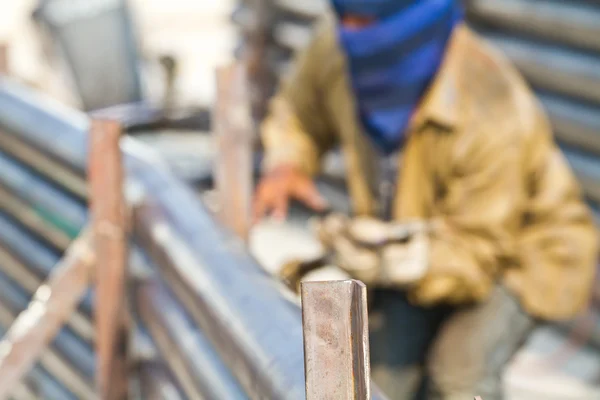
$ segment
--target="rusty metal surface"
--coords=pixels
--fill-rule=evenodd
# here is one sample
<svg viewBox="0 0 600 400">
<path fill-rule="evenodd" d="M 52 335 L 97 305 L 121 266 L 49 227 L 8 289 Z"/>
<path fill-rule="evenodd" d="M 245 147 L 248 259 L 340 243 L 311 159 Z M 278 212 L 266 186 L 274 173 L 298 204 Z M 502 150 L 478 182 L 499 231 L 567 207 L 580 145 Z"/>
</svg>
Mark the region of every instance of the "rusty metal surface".
<svg viewBox="0 0 600 400">
<path fill-rule="evenodd" d="M 9 62 L 8 58 L 9 48 L 7 44 L 5 43 L 0 43 L 0 74 L 7 75 L 9 74 Z"/>
<path fill-rule="evenodd" d="M 141 282 L 136 289 L 136 306 L 141 318 L 151 335 L 161 355 L 180 384 L 183 392 L 190 399 L 223 399 L 240 400 L 248 398 L 219 358 L 204 335 L 200 332 L 165 287 L 155 280 Z"/>
<path fill-rule="evenodd" d="M 228 66 L 219 68 L 216 73 L 217 91 L 217 97 L 214 122 L 217 146 L 217 159 L 215 165 L 216 188 L 219 196 L 219 217 L 223 223 L 247 242 L 251 221 L 251 204 L 253 189 L 253 161 L 252 157 L 253 137 L 253 130 L 246 87 L 246 75 L 244 67 L 240 64 L 233 64 Z"/>
<path fill-rule="evenodd" d="M 369 344 L 366 286 L 362 282 L 354 280 L 347 281 L 303 282 L 301 288 L 306 384 L 306 400 L 329 400 L 346 399 L 371 400 L 370 379 Z"/>
<path fill-rule="evenodd" d="M 70 246 L 65 256 L 52 272 L 47 282 L 40 286 L 35 293 L 27 309 L 18 316 L 0 343 L 0 398 L 5 398 L 8 394 L 12 383 L 20 380 L 23 376 L 33 365 L 39 356 L 52 340 L 76 308 L 80 298 L 85 292 L 90 282 L 91 275 L 94 258 L 90 248 L 90 236 L 87 232 Z"/>
<path fill-rule="evenodd" d="M 95 315 L 97 336 L 96 345 L 98 359 L 97 384 L 99 397 L 103 400 L 117 400 L 122 398 L 127 387 L 125 369 L 123 313 L 125 284 L 125 265 L 127 261 L 127 249 L 125 203 L 123 191 L 124 175 L 123 164 L 119 145 L 122 131 L 120 125 L 113 121 L 93 120 L 91 124 L 88 176 L 90 187 L 90 209 L 94 251 L 96 255 L 96 274 L 97 296 Z"/>
</svg>

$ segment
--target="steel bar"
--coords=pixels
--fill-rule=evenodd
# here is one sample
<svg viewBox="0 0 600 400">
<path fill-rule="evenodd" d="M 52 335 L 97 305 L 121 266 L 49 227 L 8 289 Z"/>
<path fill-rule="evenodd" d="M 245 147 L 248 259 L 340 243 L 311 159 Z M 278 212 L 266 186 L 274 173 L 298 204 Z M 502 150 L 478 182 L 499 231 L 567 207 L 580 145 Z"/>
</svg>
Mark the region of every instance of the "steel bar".
<svg viewBox="0 0 600 400">
<path fill-rule="evenodd" d="M 547 44 L 519 39 L 495 34 L 486 34 L 486 38 L 501 49 L 514 63 L 531 84 L 535 88 L 559 94 L 600 104 L 600 56 L 588 54 Z"/>
<path fill-rule="evenodd" d="M 370 383 L 369 345 L 366 286 L 361 281 L 349 280 L 348 281 L 302 282 L 301 288 L 306 384 L 306 400 L 346 399 L 371 400 Z"/>
<path fill-rule="evenodd" d="M 82 237 L 78 239 L 70 246 L 60 264 L 56 266 L 46 283 L 39 287 L 27 309 L 21 313 L 13 323 L 5 336 L 0 343 L 0 398 L 4 398 L 9 394 L 8 390 L 13 382 L 19 381 L 22 377 L 33 365 L 39 356 L 69 318 L 90 283 L 91 274 L 94 257 L 89 245 L 90 235 L 85 232 Z"/>
<path fill-rule="evenodd" d="M 96 347 L 98 356 L 97 383 L 99 395 L 102 400 L 117 400 L 124 397 L 127 388 L 124 351 L 125 335 L 123 324 L 123 314 L 125 283 L 125 267 L 127 260 L 127 246 L 125 212 L 125 201 L 123 192 L 124 174 L 119 141 L 121 137 L 121 126 L 115 121 L 93 120 L 91 126 L 91 146 L 89 156 L 88 178 L 90 183 L 91 201 L 91 214 L 94 246 L 97 262 L 97 298 L 95 314 L 97 334 Z"/>
<path fill-rule="evenodd" d="M 570 146 L 576 147 L 595 154 L 600 155 L 600 107 L 594 107 L 590 105 L 576 102 L 572 100 L 550 95 L 544 93 L 538 95 L 549 116 L 553 126 L 556 137 L 559 141 Z"/>
<path fill-rule="evenodd" d="M 28 374 L 26 378 L 19 385 L 28 391 L 27 396 L 32 395 L 34 400 L 42 398 L 45 400 L 77 400 L 74 395 L 52 378 L 43 368 L 38 365 L 35 365 Z M 4 336 L 6 330 L 2 322 L 0 322 L 0 337 Z M 23 390 L 19 387 L 15 385 L 12 396 L 16 398 L 17 392 Z"/>
<path fill-rule="evenodd" d="M 0 242 L 2 266 L 1 270 L 9 275 L 31 294 L 51 272 L 60 259 L 58 253 L 49 250 L 45 245 L 31 237 L 29 233 L 17 226 L 7 217 L 0 212 Z M 91 312 L 92 292 L 88 291 L 82 303 L 69 322 L 69 326 L 86 342 L 93 342 L 95 334 L 90 318 Z M 37 284 L 32 290 L 31 286 L 36 279 Z"/>
<path fill-rule="evenodd" d="M 141 398 L 145 400 L 184 400 L 186 399 L 174 378 L 164 366 L 158 363 L 146 362 L 142 362 L 137 365 L 138 376 L 140 383 Z"/>
<path fill-rule="evenodd" d="M 61 331 L 52 345 L 44 350 L 41 354 L 39 360 L 39 364 L 47 371 L 51 372 L 54 377 L 66 388 L 79 398 L 85 400 L 94 398 L 94 393 L 92 387 L 83 375 L 84 374 L 81 362 L 85 353 L 75 349 L 76 343 L 67 336 L 64 331 Z M 10 326 L 18 316 L 19 312 L 27 306 L 27 298 L 23 298 L 22 294 L 3 277 L 0 275 L 0 323 L 4 326 Z M 73 349 L 78 355 L 76 359 L 72 357 L 67 358 L 65 353 L 71 353 Z M 80 366 L 76 366 L 74 362 L 80 363 Z M 7 351 L 6 347 L 3 351 Z"/>
<path fill-rule="evenodd" d="M 597 158 L 589 154 L 586 154 L 580 151 L 563 146 L 563 151 L 574 172 L 582 186 L 586 196 L 596 202 L 600 202 L 600 162 L 598 162 Z"/>
<path fill-rule="evenodd" d="M 208 341 L 194 325 L 186 314 L 164 287 L 156 281 L 147 281 L 139 284 L 137 290 L 136 303 L 141 319 L 147 327 L 161 355 L 180 384 L 185 395 L 190 399 L 243 399 L 247 397 L 217 355 Z"/>
<path fill-rule="evenodd" d="M 595 51 L 600 51 L 600 7 L 571 1 L 532 0 L 468 0 L 467 10 L 471 21 L 482 22 L 493 28 L 507 32 L 511 32 L 534 35 L 547 41 L 552 41 Z"/>
<path fill-rule="evenodd" d="M 65 190 L 70 194 L 75 196 L 79 199 L 84 200 L 87 198 L 87 186 L 84 177 L 48 156 L 43 152 L 20 140 L 14 135 L 0 131 L 0 149 L 21 163 L 26 165 L 40 175 L 48 178 Z"/>
<path fill-rule="evenodd" d="M 0 75 L 8 75 L 9 73 L 9 61 L 8 57 L 9 53 L 9 48 L 7 44 L 5 43 L 0 43 Z"/>
<path fill-rule="evenodd" d="M 76 237 L 87 220 L 87 211 L 84 205 L 79 203 L 72 198 L 41 179 L 35 174 L 29 171 L 23 166 L 0 152 L 0 168 L 3 172 L 0 176 L 0 184 L 15 195 L 33 206 L 32 208 L 42 217 L 51 222 L 72 238 Z"/>
<path fill-rule="evenodd" d="M 63 251 L 69 246 L 71 239 L 69 235 L 55 226 L 48 224 L 48 222 L 30 207 L 15 196 L 5 190 L 0 185 L 0 209 L 4 212 L 20 222 L 29 230 L 35 233 L 45 241 L 56 249 Z"/>
<path fill-rule="evenodd" d="M 246 87 L 246 72 L 241 64 L 233 64 L 216 70 L 217 94 L 215 124 L 217 147 L 217 155 L 215 176 L 217 192 L 219 196 L 219 217 L 222 222 L 247 242 L 251 223 L 251 202 L 253 190 L 253 184 L 252 180 L 253 170 L 252 148 L 253 144 L 253 130 Z"/>
</svg>

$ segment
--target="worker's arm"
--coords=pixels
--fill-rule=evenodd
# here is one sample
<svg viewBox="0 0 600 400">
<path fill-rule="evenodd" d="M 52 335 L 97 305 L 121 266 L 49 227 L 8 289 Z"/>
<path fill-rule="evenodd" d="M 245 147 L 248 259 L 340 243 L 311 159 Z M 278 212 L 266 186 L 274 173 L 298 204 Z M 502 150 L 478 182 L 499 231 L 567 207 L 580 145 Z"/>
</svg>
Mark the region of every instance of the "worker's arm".
<svg viewBox="0 0 600 400">
<path fill-rule="evenodd" d="M 320 169 L 322 156 L 335 145 L 337 140 L 336 133 L 329 122 L 331 117 L 326 102 L 328 87 L 327 77 L 331 76 L 332 64 L 339 61 L 335 41 L 335 33 L 328 18 L 319 25 L 310 44 L 296 59 L 290 76 L 284 81 L 278 93 L 271 102 L 268 115 L 261 128 L 262 140 L 265 151 L 263 166 L 263 175 L 256 194 L 254 208 L 255 218 L 259 219 L 271 211 L 279 218 L 285 218 L 289 199 L 294 198 L 314 209 L 325 209 L 325 203 L 318 193 L 312 178 Z"/>
<path fill-rule="evenodd" d="M 323 20 L 316 29 L 313 38 L 307 48 L 296 57 L 290 74 L 284 81 L 278 93 L 271 102 L 268 116 L 262 126 L 262 139 L 265 150 L 264 170 L 267 172 L 281 165 L 293 165 L 312 177 L 319 171 L 322 155 L 336 144 L 337 137 L 330 123 L 330 113 L 325 100 L 328 92 L 328 78 L 339 56 L 335 41 L 335 32 L 329 18 Z"/>
<path fill-rule="evenodd" d="M 412 289 L 410 295 L 415 302 L 422 305 L 444 302 L 456 304 L 483 300 L 499 280 L 501 269 L 503 277 L 511 277 L 511 269 L 537 272 L 533 279 L 548 280 L 547 295 L 558 285 L 555 271 L 571 270 L 584 291 L 590 274 L 581 270 L 592 271 L 596 252 L 596 238 L 590 218 L 569 168 L 553 141 L 550 126 L 540 110 L 531 127 L 535 132 L 525 136 L 536 140 L 506 135 L 480 135 L 461 143 L 463 152 L 453 169 L 453 176 L 441 203 L 439 220 L 429 237 L 428 272 Z M 522 294 L 528 288 L 519 288 Z"/>
</svg>

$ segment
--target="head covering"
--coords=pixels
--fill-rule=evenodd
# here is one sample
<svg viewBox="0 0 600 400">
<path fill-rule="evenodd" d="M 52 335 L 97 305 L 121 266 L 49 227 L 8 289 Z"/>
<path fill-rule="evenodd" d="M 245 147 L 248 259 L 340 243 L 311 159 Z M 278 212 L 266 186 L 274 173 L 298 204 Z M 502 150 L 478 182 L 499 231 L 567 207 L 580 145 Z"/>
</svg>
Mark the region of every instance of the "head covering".
<svg viewBox="0 0 600 400">
<path fill-rule="evenodd" d="M 448 41 L 455 25 L 462 20 L 462 10 L 456 0 L 331 0 L 338 15 L 351 14 L 365 16 L 378 16 L 376 22 L 361 29 L 348 29 L 339 23 L 338 30 L 338 39 L 347 56 L 351 81 L 356 98 L 359 116 L 369 135 L 384 153 L 392 153 L 402 145 L 410 118 L 441 65 Z"/>
</svg>

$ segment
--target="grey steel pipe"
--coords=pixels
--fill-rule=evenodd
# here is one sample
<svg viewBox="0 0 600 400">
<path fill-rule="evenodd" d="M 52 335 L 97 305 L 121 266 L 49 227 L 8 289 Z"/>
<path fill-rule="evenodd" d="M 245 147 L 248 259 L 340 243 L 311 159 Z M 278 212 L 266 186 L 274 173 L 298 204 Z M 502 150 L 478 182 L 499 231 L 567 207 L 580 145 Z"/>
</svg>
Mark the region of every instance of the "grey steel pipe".
<svg viewBox="0 0 600 400">
<path fill-rule="evenodd" d="M 59 383 L 40 366 L 36 365 L 32 369 L 22 383 L 29 389 L 36 398 L 42 398 L 45 400 L 78 400 L 75 395 L 70 392 L 63 386 Z M 6 333 L 6 326 L 0 321 L 0 337 Z"/>
<path fill-rule="evenodd" d="M 586 154 L 580 151 L 563 146 L 563 151 L 574 172 L 582 186 L 586 196 L 598 204 L 600 201 L 600 163 L 597 158 L 589 154 Z"/>
<path fill-rule="evenodd" d="M 564 98 L 547 94 L 537 94 L 540 100 L 547 112 L 553 126 L 556 138 L 561 142 L 567 145 L 580 148 L 587 151 L 600 155 L 600 107 L 596 107 L 586 104 L 580 103 Z"/>
<path fill-rule="evenodd" d="M 12 257 L 17 264 L 16 266 L 22 265 L 27 268 L 21 272 L 24 273 L 30 272 L 27 276 L 33 276 L 41 281 L 47 277 L 52 269 L 60 259 L 60 255 L 47 249 L 44 245 L 30 236 L 28 232 L 17 226 L 6 216 L 0 211 L 0 242 L 3 248 L 8 250 L 8 255 Z M 90 321 L 93 297 L 93 293 L 91 290 L 83 300 L 77 312 L 68 324 L 85 341 L 89 343 L 93 343 L 94 333 L 93 326 Z"/>
<path fill-rule="evenodd" d="M 553 41 L 594 51 L 600 51 L 600 5 L 594 5 L 571 1 L 531 0 L 467 0 L 467 10 L 470 21 L 484 23 L 488 26 L 502 31 L 534 35 L 548 41 Z"/>
<path fill-rule="evenodd" d="M 534 88 L 600 104 L 600 56 L 593 55 L 542 43 L 523 40 L 496 34 L 487 34 L 483 33 L 487 39 L 497 46 L 510 58 L 531 84 Z"/>
<path fill-rule="evenodd" d="M 140 283 L 135 290 L 136 307 L 142 320 L 147 327 L 161 355 L 181 385 L 183 391 L 188 399 L 243 399 L 247 398 L 237 382 L 223 364 L 209 342 L 193 323 L 168 291 L 158 281 L 148 280 Z"/>
<path fill-rule="evenodd" d="M 156 362 L 150 362 L 147 361 L 138 363 L 136 367 L 140 388 L 140 393 L 141 399 L 148 400 L 184 400 L 186 399 L 174 378 L 164 366 Z"/>
<path fill-rule="evenodd" d="M 84 205 L 78 203 L 71 197 L 57 190 L 51 185 L 44 181 L 21 165 L 8 157 L 4 154 L 0 153 L 0 168 L 3 172 L 0 176 L 0 183 L 8 190 L 20 198 L 33 206 L 32 208 L 42 217 L 51 221 L 57 226 L 67 233 L 72 238 L 76 236 L 87 220 L 87 211 Z"/>
<path fill-rule="evenodd" d="M 82 399 L 90 399 L 94 398 L 91 377 L 84 376 L 93 371 L 94 360 L 91 352 L 87 351 L 85 345 L 79 342 L 73 334 L 64 329 L 57 336 L 52 345 L 44 351 L 39 362 L 68 389 Z M 0 273 L 0 302 L 2 309 L 2 323 L 6 325 L 11 324 L 18 314 L 27 307 L 29 297 L 7 279 L 4 274 Z"/>
</svg>

